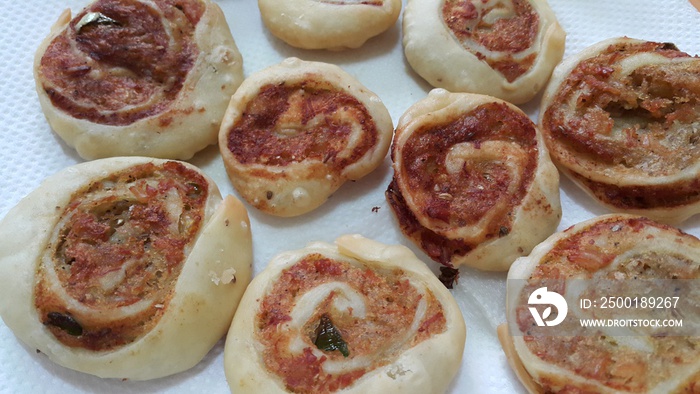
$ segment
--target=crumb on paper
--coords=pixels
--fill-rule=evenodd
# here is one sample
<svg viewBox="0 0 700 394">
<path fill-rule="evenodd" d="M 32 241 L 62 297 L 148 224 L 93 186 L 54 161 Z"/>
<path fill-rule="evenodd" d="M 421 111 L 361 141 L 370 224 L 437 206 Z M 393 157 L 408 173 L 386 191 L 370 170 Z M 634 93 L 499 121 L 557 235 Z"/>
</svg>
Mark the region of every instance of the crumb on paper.
<svg viewBox="0 0 700 394">
<path fill-rule="evenodd" d="M 220 284 L 221 280 L 221 278 L 213 271 L 209 271 L 209 276 L 214 284 L 218 286 Z"/>
<path fill-rule="evenodd" d="M 230 268 L 223 271 L 221 277 L 221 281 L 223 284 L 236 283 L 236 278 L 235 273 L 236 275 L 236 271 L 234 268 Z"/>
<path fill-rule="evenodd" d="M 404 369 L 403 365 L 399 364 L 395 364 L 388 369 L 386 373 L 389 378 L 396 380 L 399 376 L 403 376 L 407 374 L 411 370 Z"/>
<path fill-rule="evenodd" d="M 209 272 L 209 276 L 214 284 L 218 286 L 220 284 L 224 284 L 236 283 L 236 269 L 232 268 L 225 269 L 219 276 L 216 272 L 212 271 Z"/>
<path fill-rule="evenodd" d="M 380 208 L 379 206 L 375 206 L 372 208 L 372 212 L 375 213 L 379 212 Z"/>
<path fill-rule="evenodd" d="M 459 271 L 457 268 L 445 266 L 440 266 L 440 274 L 438 278 L 443 284 L 448 289 L 453 289 L 455 283 L 458 283 L 459 275 Z"/>
</svg>

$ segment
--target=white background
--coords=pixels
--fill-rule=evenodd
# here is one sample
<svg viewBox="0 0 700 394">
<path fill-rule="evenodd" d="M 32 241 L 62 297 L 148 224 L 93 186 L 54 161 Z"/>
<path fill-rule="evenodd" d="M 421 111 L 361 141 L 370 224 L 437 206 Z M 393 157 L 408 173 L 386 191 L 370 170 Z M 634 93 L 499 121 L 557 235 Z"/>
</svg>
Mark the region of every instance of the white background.
<svg viewBox="0 0 700 394">
<path fill-rule="evenodd" d="M 2 0 L 3 11 L 0 15 L 0 67 L 2 78 L 0 86 L 0 172 L 0 218 L 47 176 L 82 160 L 50 130 L 38 104 L 32 74 L 33 57 L 37 47 L 63 9 L 70 7 L 75 13 L 87 3 L 79 0 Z M 235 39 L 243 56 L 245 76 L 290 57 L 334 63 L 342 67 L 383 99 L 395 122 L 408 107 L 425 96 L 431 87 L 411 70 L 403 56 L 400 19 L 395 26 L 358 49 L 344 52 L 304 51 L 287 46 L 263 29 L 255 0 L 217 0 L 225 13 Z M 280 219 L 249 209 L 254 237 L 255 273 L 260 272 L 273 255 L 285 250 L 301 248 L 311 240 L 332 241 L 343 233 L 359 233 L 386 243 L 406 243 L 424 260 L 429 260 L 405 240 L 400 233 L 383 195 L 392 175 L 388 158 L 377 170 L 362 180 L 344 185 L 326 204 L 311 213 L 298 218 Z M 113 393 L 146 392 L 190 393 L 194 392 L 229 393 L 223 371 L 223 340 L 192 370 L 167 378 L 145 382 L 105 380 L 62 368 L 19 343 L 8 328 L 0 321 L 0 393 L 54 393 L 87 392 Z M 700 41 L 697 37 L 700 15 L 686 0 L 550 0 L 550 4 L 567 34 L 566 55 L 574 54 L 587 46 L 609 37 L 626 35 L 635 38 L 674 43 L 682 50 L 692 54 L 700 54 Z M 461 306 L 468 328 L 467 343 L 461 368 L 451 391 L 455 393 L 520 393 L 524 391 L 509 369 L 496 337 L 495 327 L 504 321 L 505 274 L 489 274 L 462 268 L 460 281 L 453 293 Z M 605 212 L 567 180 L 561 179 L 563 217 L 559 230 Z M 217 147 L 211 147 L 196 155 L 192 161 L 216 180 L 223 194 L 235 194 L 226 176 Z M 700 235 L 700 217 L 696 216 L 680 227 L 696 236 Z M 521 107 L 535 120 L 540 97 Z"/>
</svg>

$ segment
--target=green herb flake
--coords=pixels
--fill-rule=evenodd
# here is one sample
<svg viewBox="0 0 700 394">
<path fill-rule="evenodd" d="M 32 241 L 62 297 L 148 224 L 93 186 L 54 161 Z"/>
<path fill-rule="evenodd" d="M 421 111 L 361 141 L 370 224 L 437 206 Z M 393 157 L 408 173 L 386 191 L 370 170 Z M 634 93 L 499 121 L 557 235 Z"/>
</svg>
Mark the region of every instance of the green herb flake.
<svg viewBox="0 0 700 394">
<path fill-rule="evenodd" d="M 341 334 L 333 324 L 330 318 L 327 314 L 321 316 L 319 324 L 316 330 L 316 339 L 314 343 L 317 347 L 319 349 L 323 351 L 333 351 L 338 350 L 344 357 L 348 357 L 349 355 L 347 344 L 342 338 Z"/>
<path fill-rule="evenodd" d="M 83 329 L 81 325 L 70 315 L 57 312 L 50 312 L 47 316 L 47 320 L 45 324 L 57 327 L 61 329 L 70 335 L 75 336 L 81 336 L 83 333 Z"/>
</svg>

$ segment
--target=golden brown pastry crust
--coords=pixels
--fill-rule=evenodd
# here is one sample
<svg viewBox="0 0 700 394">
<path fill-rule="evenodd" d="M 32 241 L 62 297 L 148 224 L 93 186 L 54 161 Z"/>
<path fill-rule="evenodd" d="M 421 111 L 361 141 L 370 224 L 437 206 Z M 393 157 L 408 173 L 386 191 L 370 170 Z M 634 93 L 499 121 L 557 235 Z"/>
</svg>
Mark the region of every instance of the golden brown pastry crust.
<svg viewBox="0 0 700 394">
<path fill-rule="evenodd" d="M 254 74 L 247 78 L 232 98 L 221 127 L 219 138 L 219 146 L 229 178 L 240 195 L 253 206 L 267 213 L 279 216 L 295 216 L 311 211 L 319 206 L 346 181 L 360 179 L 380 165 L 387 153 L 393 131 L 393 125 L 388 111 L 380 99 L 348 74 L 335 65 L 290 58 L 277 65 Z"/>
<path fill-rule="evenodd" d="M 96 0 L 71 19 L 70 9 L 63 13 L 37 51 L 34 64 L 35 83 L 41 106 L 52 129 L 82 157 L 88 160 L 116 156 L 144 156 L 174 159 L 189 159 L 198 151 L 216 142 L 221 119 L 231 96 L 243 79 L 242 60 L 222 11 L 218 5 L 208 0 L 186 0 L 175 5 L 163 0 L 127 2 L 120 0 Z"/>
<path fill-rule="evenodd" d="M 627 38 L 613 38 L 596 44 L 567 59 L 557 67 L 545 92 L 540 111 L 540 125 L 553 160 L 558 167 L 593 198 L 614 211 L 643 215 L 665 222 L 680 222 L 700 211 L 700 144 L 698 140 L 698 106 L 700 86 L 700 59 L 681 52 L 673 44 L 649 42 Z"/>
<path fill-rule="evenodd" d="M 464 320 L 454 298 L 425 265 L 403 246 L 389 246 L 358 236 L 341 236 L 334 245 L 316 242 L 302 249 L 283 253 L 274 258 L 254 280 L 246 293 L 227 337 L 224 357 L 226 376 L 232 391 L 277 393 L 294 392 L 329 392 L 358 393 L 371 392 L 444 393 L 459 369 L 466 334 Z M 343 357 L 338 351 L 320 350 L 314 343 L 319 314 L 324 312 L 331 316 L 347 345 L 348 357 Z M 298 355 L 289 373 L 279 372 L 278 358 L 290 353 Z M 381 295 L 385 286 L 396 288 L 395 299 Z M 395 330 L 386 333 L 386 328 L 399 324 Z M 367 334 L 359 336 L 354 335 L 364 328 Z M 393 311 L 377 315 L 376 311 Z M 269 308 L 271 303 L 280 307 Z M 309 275 L 297 275 L 308 271 Z"/>
<path fill-rule="evenodd" d="M 600 319 L 627 318 L 631 316 L 661 318 L 683 316 L 684 324 L 692 327 L 697 324 L 694 312 L 685 308 L 695 308 L 694 294 L 680 289 L 692 289 L 697 279 L 700 265 L 700 240 L 677 229 L 634 215 L 612 214 L 588 220 L 552 236 L 536 247 L 530 255 L 517 260 L 510 269 L 506 311 L 510 330 L 504 348 L 514 347 L 515 352 L 505 350 L 514 366 L 523 365 L 526 375 L 518 374 L 532 392 L 597 392 L 601 393 L 642 392 L 656 393 L 691 392 L 696 385 L 700 366 L 697 336 L 663 335 L 663 329 L 626 328 L 622 334 L 616 328 L 600 328 L 592 332 L 582 328 L 579 319 L 594 318 Z M 589 298 L 591 294 L 611 295 L 673 295 L 676 288 L 680 296 L 679 309 L 662 311 L 641 309 L 631 310 L 634 315 L 620 316 L 621 309 L 582 309 L 577 307 L 578 297 Z M 568 299 L 568 313 L 565 321 L 555 327 L 537 327 L 528 310 L 529 294 L 545 283 L 549 290 L 562 294 Z M 651 281 L 659 279 L 668 281 L 679 280 L 677 285 L 661 282 L 657 290 Z M 531 378 L 539 389 L 535 390 L 527 383 Z M 619 293 L 607 294 L 611 289 Z"/>
<path fill-rule="evenodd" d="M 357 48 L 361 46 L 370 38 L 378 35 L 387 30 L 394 25 L 400 13 L 402 4 L 401 0 L 288 0 L 284 1 L 270 0 L 258 0 L 262 20 L 271 33 L 291 46 L 304 49 L 324 49 L 339 50 Z"/>
<path fill-rule="evenodd" d="M 402 232 L 437 262 L 449 266 L 467 265 L 486 270 L 507 270 L 516 258 L 528 253 L 534 246 L 555 231 L 561 216 L 557 172 L 550 160 L 541 137 L 532 121 L 514 105 L 489 96 L 450 92 L 435 88 L 426 98 L 408 109 L 399 121 L 392 148 L 395 175 L 386 196 L 398 219 Z"/>
<path fill-rule="evenodd" d="M 545 0 L 511 0 L 507 1 L 449 0 L 440 1 L 424 0 L 408 0 L 403 20 L 403 42 L 406 58 L 413 69 L 433 86 L 453 91 L 486 94 L 518 104 L 530 101 L 545 85 L 554 67 L 562 58 L 564 52 L 565 34 Z"/>
<path fill-rule="evenodd" d="M 251 276 L 252 246 L 248 217 L 242 203 L 230 196 L 222 200 L 216 185 L 196 168 L 185 163 L 147 158 L 131 157 L 98 160 L 70 167 L 49 178 L 11 210 L 0 224 L 0 296 L 7 301 L 0 304 L 0 313 L 5 323 L 22 342 L 62 366 L 103 377 L 143 380 L 161 377 L 189 369 L 201 360 L 226 331 Z"/>
</svg>

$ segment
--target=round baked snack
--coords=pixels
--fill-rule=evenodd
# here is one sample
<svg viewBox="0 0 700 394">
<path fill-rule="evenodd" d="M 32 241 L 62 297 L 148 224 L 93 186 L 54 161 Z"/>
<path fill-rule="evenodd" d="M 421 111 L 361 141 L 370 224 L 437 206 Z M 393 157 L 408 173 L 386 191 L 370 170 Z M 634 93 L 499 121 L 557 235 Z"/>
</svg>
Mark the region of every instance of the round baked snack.
<svg viewBox="0 0 700 394">
<path fill-rule="evenodd" d="M 557 67 L 545 92 L 540 113 L 540 125 L 555 164 L 587 193 L 611 210 L 642 215 L 665 222 L 680 222 L 700 211 L 700 59 L 679 51 L 673 44 L 649 42 L 627 38 L 615 38 L 598 43 L 567 59 Z"/>
<path fill-rule="evenodd" d="M 305 49 L 323 49 L 340 50 L 360 47 L 370 38 L 378 35 L 387 30 L 394 25 L 400 13 L 402 4 L 400 0 L 258 0 L 259 7 L 262 19 L 265 25 L 273 35 L 294 47 Z"/>
<path fill-rule="evenodd" d="M 281 63 L 256 73 L 247 78 L 232 98 L 222 124 L 219 136 L 219 145 L 228 175 L 239 194 L 253 206 L 267 213 L 279 216 L 294 216 L 308 212 L 318 207 L 347 180 L 357 180 L 368 174 L 381 164 L 387 153 L 393 133 L 393 125 L 388 111 L 380 99 L 351 76 L 335 65 L 289 58 Z"/>
<path fill-rule="evenodd" d="M 435 261 L 448 267 L 466 265 L 485 270 L 502 271 L 508 269 L 515 259 L 528 253 L 533 247 L 555 231 L 561 217 L 557 171 L 549 158 L 541 136 L 533 123 L 520 109 L 504 101 L 488 96 L 463 93 L 450 93 L 442 89 L 434 89 L 427 97 L 410 107 L 399 120 L 392 148 L 394 177 L 385 195 L 398 220 L 402 232 Z"/>
<path fill-rule="evenodd" d="M 190 159 L 197 151 L 217 142 L 218 129 L 230 97 L 243 80 L 242 60 L 222 11 L 217 4 L 209 0 L 96 0 L 71 19 L 70 9 L 64 12 L 40 46 L 35 56 L 34 75 L 40 104 L 52 129 L 83 158 L 88 160 L 116 156 L 145 156 L 172 159 Z"/>
<path fill-rule="evenodd" d="M 452 91 L 487 94 L 518 104 L 529 101 L 545 86 L 553 69 L 563 56 L 566 36 L 546 0 L 505 0 L 501 1 L 469 0 L 408 0 L 403 20 L 403 41 L 405 56 L 412 68 L 431 85 Z"/>
<path fill-rule="evenodd" d="M 507 312 L 508 326 L 499 326 L 499 337 L 516 372 L 531 393 L 694 393 L 700 383 L 700 297 L 697 284 L 700 274 L 700 239 L 679 230 L 643 217 L 624 214 L 610 214 L 586 221 L 554 235 L 536 247 L 530 255 L 517 260 L 508 272 Z"/>
<path fill-rule="evenodd" d="M 222 200 L 216 185 L 196 167 L 182 162 L 137 157 L 104 159 L 76 165 L 50 177 L 12 209 L 0 224 L 0 314 L 4 322 L 22 342 L 65 367 L 102 377 L 141 380 L 157 378 L 186 370 L 197 364 L 226 332 L 242 295 L 251 277 L 252 249 L 248 215 L 242 203 L 230 196 Z"/>
<path fill-rule="evenodd" d="M 225 373 L 232 392 L 287 393 L 329 393 L 339 391 L 346 393 L 442 393 L 447 389 L 459 369 L 466 339 L 466 328 L 460 309 L 449 292 L 408 248 L 400 245 L 389 246 L 357 235 L 345 235 L 335 240 L 335 245 L 319 242 L 312 243 L 302 249 L 283 253 L 273 258 L 265 270 L 256 276 L 246 292 L 227 336 L 224 354 Z"/>
</svg>

